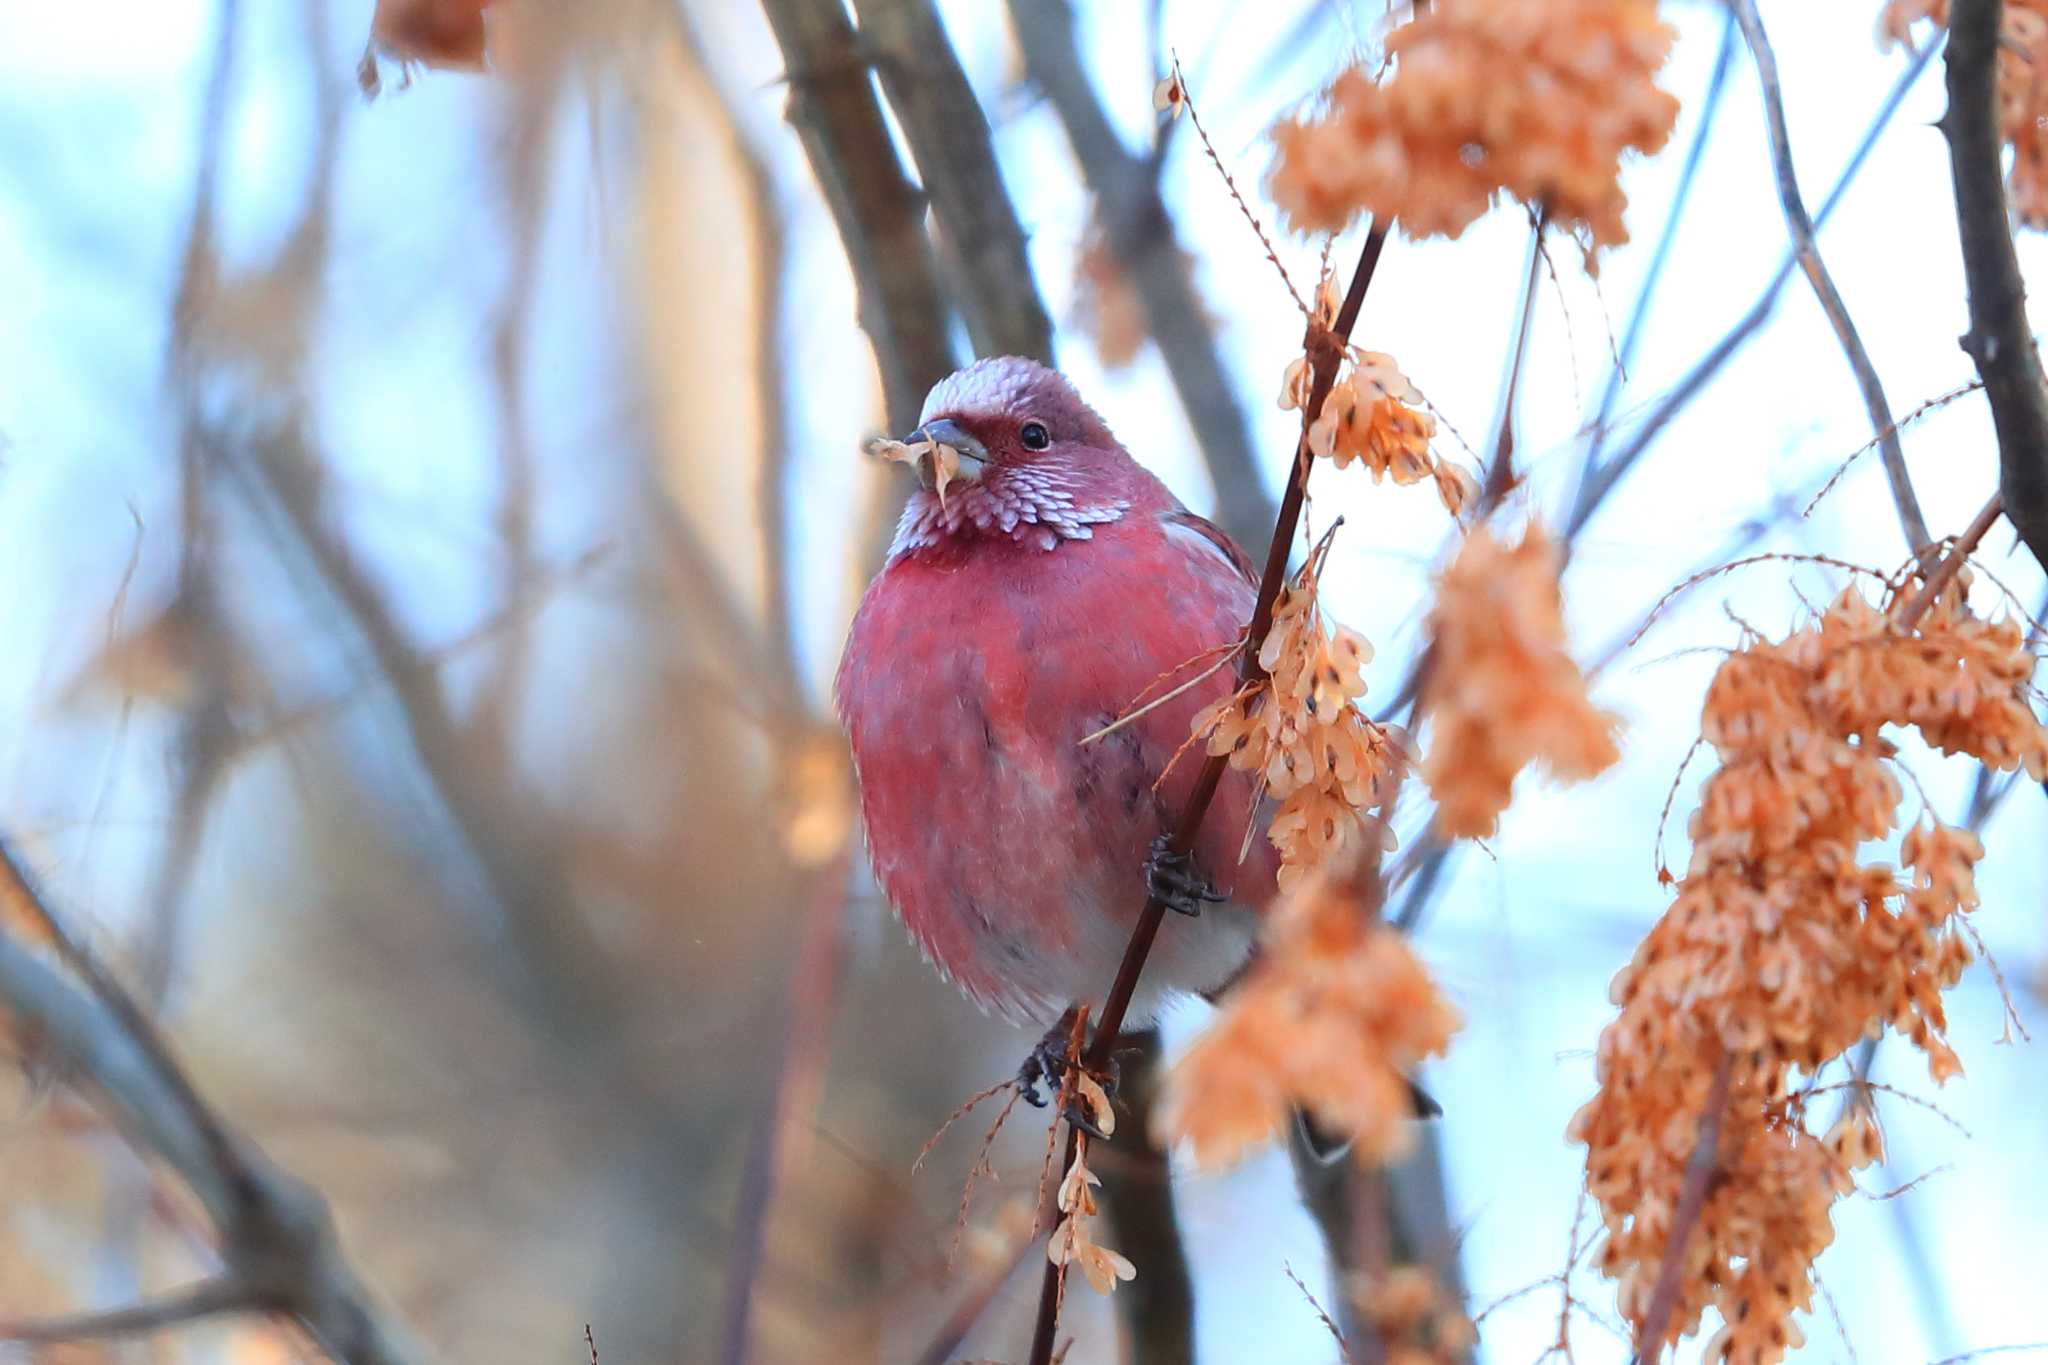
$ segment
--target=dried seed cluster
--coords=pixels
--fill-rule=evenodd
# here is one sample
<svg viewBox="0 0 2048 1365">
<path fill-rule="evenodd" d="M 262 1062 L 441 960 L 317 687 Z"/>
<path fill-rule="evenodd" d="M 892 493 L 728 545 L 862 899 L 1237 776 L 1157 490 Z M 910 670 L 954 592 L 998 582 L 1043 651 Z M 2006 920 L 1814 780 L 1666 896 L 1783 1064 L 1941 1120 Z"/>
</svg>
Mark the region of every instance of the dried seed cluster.
<svg viewBox="0 0 2048 1365">
<path fill-rule="evenodd" d="M 1503 544 L 1482 527 L 1474 529 L 1441 579 L 1430 621 L 1432 652 L 1424 709 L 1434 728 L 1421 772 L 1437 803 L 1438 830 L 1450 837 L 1487 837 L 1495 832 L 1498 816 L 1508 806 L 1515 776 L 1535 762 L 1567 781 L 1590 779 L 1617 761 L 1616 717 L 1591 706 L 1585 678 L 1566 651 L 1557 550 L 1538 526 L 1530 525 L 1517 545 Z"/>
<path fill-rule="evenodd" d="M 1342 469 L 1356 459 L 1378 482 L 1387 477 L 1404 487 L 1431 478 L 1446 509 L 1456 517 L 1477 492 L 1477 483 L 1467 471 L 1435 455 L 1429 446 L 1436 430 L 1436 420 L 1422 409 L 1423 396 L 1401 372 L 1391 356 L 1352 348 L 1346 352 L 1347 366 L 1335 380 L 1315 421 L 1308 428 L 1310 452 Z M 1301 409 L 1309 401 L 1312 378 L 1307 357 L 1297 357 L 1286 370 L 1278 403 L 1283 410 Z"/>
<path fill-rule="evenodd" d="M 1653 83 L 1670 50 L 1673 33 L 1658 17 L 1653 0 L 1438 0 L 1393 29 L 1384 43 L 1393 74 L 1381 81 L 1363 63 L 1343 73 L 1330 88 L 1324 115 L 1279 123 L 1270 191 L 1293 226 L 1308 232 L 1340 231 L 1362 212 L 1397 218 L 1410 235 L 1457 235 L 1505 192 L 1585 234 L 1595 247 L 1627 241 L 1618 169 L 1625 151 L 1655 152 L 1671 134 L 1679 103 Z"/>
<path fill-rule="evenodd" d="M 1087 1140 L 1083 1137 L 1077 1145 L 1075 1156 L 1057 1192 L 1057 1204 L 1063 1216 L 1047 1241 L 1047 1257 L 1055 1266 L 1079 1266 L 1098 1293 L 1111 1293 L 1119 1281 L 1135 1279 L 1136 1269 L 1132 1261 L 1095 1241 L 1090 1226 L 1099 1209 L 1093 1191 L 1102 1182 L 1086 1165 Z"/>
<path fill-rule="evenodd" d="M 1412 1140 L 1410 1095 L 1405 1077 L 1425 1056 L 1441 1055 L 1461 1021 L 1401 935 L 1383 924 L 1352 891 L 1347 878 L 1325 869 L 1295 885 L 1269 912 L 1262 956 L 1227 998 L 1217 1021 L 1170 1072 L 1154 1135 L 1163 1143 L 1186 1140 L 1203 1167 L 1225 1167 L 1279 1132 L 1297 1105 L 1334 1131 L 1354 1136 L 1359 1157 L 1381 1161 L 1400 1154 Z"/>
<path fill-rule="evenodd" d="M 1205 739 L 1209 755 L 1227 755 L 1232 766 L 1256 774 L 1267 793 L 1281 801 L 1267 834 L 1281 854 L 1280 882 L 1283 888 L 1328 859 L 1391 846 L 1391 831 L 1369 812 L 1389 800 L 1406 759 L 1398 732 L 1370 721 L 1352 702 L 1366 691 L 1362 671 L 1373 655 L 1370 644 L 1353 630 L 1327 624 L 1319 609 L 1316 578 L 1323 560 L 1317 553 L 1279 597 L 1258 659 L 1267 676 L 1208 706 L 1193 719 L 1193 735 Z"/>
<path fill-rule="evenodd" d="M 1915 622 L 1847 590 L 1811 623 L 1778 643 L 1756 640 L 1724 661 L 1707 694 L 1701 729 L 1721 760 L 1692 819 L 1693 858 L 1672 905 L 1612 984 L 1620 1014 L 1599 1040 L 1599 1092 L 1572 1120 L 1570 1137 L 1587 1145 L 1587 1187 L 1601 1205 L 1607 1233 L 1598 1264 L 1621 1284 L 1621 1308 L 1641 1327 L 1671 1232 L 1683 1176 L 1722 1057 L 1730 1058 L 1728 1095 L 1705 1209 L 1682 1254 L 1681 1289 L 1665 1340 L 1693 1331 L 1709 1304 L 1725 1321 L 1708 1359 L 1771 1365 L 1801 1339 L 1789 1314 L 1811 1307 L 1813 1260 L 1832 1239 L 1831 1202 L 1852 1187 L 1850 1172 L 1883 1150 L 1873 1117 L 1855 1116 L 1820 1140 L 1805 1129 L 1795 1084 L 1887 1024 L 1924 1051 L 1936 1082 L 1962 1071 L 1944 1036 L 1942 996 L 1972 958 L 1958 920 L 1978 903 L 1972 872 L 1983 848 L 1971 832 L 1918 821 L 1903 837 L 1904 881 L 1886 864 L 1859 862 L 1857 848 L 1894 830 L 1900 793 L 1883 727 L 1910 724 L 1939 750 L 1972 754 L 1993 767 L 2048 774 L 2048 737 L 2025 700 L 2033 663 L 2018 625 L 1973 616 L 1956 582 Z"/>
</svg>

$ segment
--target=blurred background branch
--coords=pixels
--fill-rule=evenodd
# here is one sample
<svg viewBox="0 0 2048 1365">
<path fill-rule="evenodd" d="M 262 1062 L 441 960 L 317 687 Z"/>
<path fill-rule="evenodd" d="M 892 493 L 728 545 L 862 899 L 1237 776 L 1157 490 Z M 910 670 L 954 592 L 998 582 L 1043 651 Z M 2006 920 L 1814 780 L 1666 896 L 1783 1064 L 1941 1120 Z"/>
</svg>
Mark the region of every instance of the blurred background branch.
<svg viewBox="0 0 2048 1365">
<path fill-rule="evenodd" d="M 273 1263 L 336 1285 L 449 1360 L 583 1359 L 586 1321 L 605 1360 L 1017 1359 L 1045 1249 L 1027 1230 L 1047 1135 L 1016 1111 L 965 1201 L 987 1117 L 963 1123 L 912 1178 L 909 1160 L 963 1097 L 1012 1071 L 1028 1038 L 970 1008 L 909 948 L 864 870 L 845 749 L 823 705 L 847 616 L 904 494 L 853 453 L 861 436 L 914 423 L 925 389 L 974 350 L 1056 355 L 1144 461 L 1243 539 L 1263 544 L 1293 419 L 1269 400 L 1301 322 L 1185 126 L 1152 127 L 1147 87 L 1179 50 L 1220 156 L 1268 223 L 1263 132 L 1373 41 L 1378 10 L 893 0 L 469 5 L 383 0 L 381 33 L 439 32 L 460 71 L 397 60 L 374 104 L 349 94 L 371 5 L 211 3 L 98 17 L 72 6 L 16 6 L 1 16 L 0 273 L 22 283 L 0 322 L 0 540 L 11 552 L 0 608 L 0 817 L 227 1134 L 220 1158 L 76 968 L 0 913 L 0 990 L 49 1014 L 0 1026 L 0 1318 L 25 1339 L 176 1326 L 155 1342 L 77 1343 L 81 1360 L 279 1363 L 309 1357 L 294 1289 L 255 1294 L 236 1268 L 221 1170 L 248 1163 L 293 1251 Z M 1815 380 L 1832 343 L 1814 310 L 1775 307 L 1794 271 L 1768 175 L 1714 132 L 1738 31 L 1727 7 L 1664 8 L 1682 35 L 1668 87 L 1686 99 L 1685 153 L 1629 170 L 1633 247 L 1539 295 L 1516 412 L 1515 494 L 1570 521 L 1572 638 L 1632 725 L 1628 769 L 1586 793 L 1527 792 L 1482 858 L 1448 852 L 1403 811 L 1398 916 L 1467 1013 L 1467 1034 L 1427 1081 L 1450 1115 L 1382 1188 L 1267 1156 L 1224 1178 L 1195 1176 L 1143 1142 L 1155 1060 L 1130 1058 L 1117 1140 L 1098 1146 L 1108 1238 L 1141 1266 L 1113 1299 L 1069 1292 L 1070 1361 L 1330 1358 L 1330 1341 L 1282 1272 L 1346 1315 L 1361 1206 L 1385 1216 L 1384 1260 L 1427 1264 L 1482 1299 L 1553 1273 L 1580 1171 L 1559 1133 L 1592 1079 L 1590 1011 L 1659 902 L 1646 847 L 1730 612 L 1781 621 L 1827 584 L 1714 577 L 1659 616 L 1669 660 L 1625 648 L 1665 586 L 1749 552 L 1896 553 L 1883 483 L 1846 476 L 1809 519 L 1799 509 L 1873 421 L 1849 387 Z M 1766 5 L 1801 159 L 1844 167 L 1814 216 L 1870 353 L 1894 388 L 1930 522 L 1962 526 L 1994 468 L 1969 402 L 1918 422 L 1908 402 L 1969 377 L 1937 319 L 1961 297 L 1952 222 L 1922 223 L 1916 142 L 1884 131 L 1926 117 L 1928 55 L 1849 60 L 1864 21 Z M 1951 1177 L 1979 1222 L 1958 1246 L 1939 1207 L 1888 1201 L 1831 1253 L 1849 1330 L 1942 1353 L 2035 1336 L 2001 1319 L 2027 1199 L 1967 1194 L 2028 1188 L 2009 1097 L 2039 1092 L 2038 1049 L 1991 1049 L 1939 1097 L 1983 1135 Z M 1499 212 L 1453 243 L 1408 245 L 1362 338 L 1396 354 L 1449 426 L 1484 429 L 1528 263 L 1526 222 Z M 1340 517 L 1327 602 L 1379 644 L 1375 698 L 1404 675 L 1448 527 L 1429 496 L 1350 474 L 1317 475 L 1317 527 Z M 1076 316 L 1098 271 L 1157 345 L 1160 363 L 1123 364 Z M 2022 1014 L 2039 1013 L 2037 923 L 1985 913 Z M 2048 847 L 2041 806 L 1985 787 L 1978 819 L 2003 848 Z M 72 1043 L 157 1114 L 158 1134 L 90 1110 Z M 1489 1318 L 1487 1351 L 1527 1359 L 1556 1336 L 1555 1310 Z M 2040 862 L 1984 864 L 1985 906 L 2022 901 Z M 1913 1130 L 1887 1132 L 1887 1161 L 1910 1176 L 1938 1149 Z M 1944 809 L 1967 795 L 1931 756 L 1906 755 Z M 1957 1004 L 1956 1029 L 1998 1030 L 1989 985 Z M 1297 281 L 1311 277 L 1320 243 L 1274 234 Z M 1611 357 L 1599 289 L 1633 302 Z M 1203 1009 L 1170 1013 L 1157 1054 L 1172 1057 Z M 2031 603 L 2041 586 L 2024 562 L 1991 566 Z"/>
<path fill-rule="evenodd" d="M 1261 476 L 1248 423 L 1194 285 L 1193 276 L 1159 189 L 1158 165 L 1124 146 L 1099 102 L 1077 43 L 1075 13 L 1066 0 L 1012 0 L 1009 10 L 1030 80 L 1043 91 L 1057 112 L 1112 248 L 1141 299 L 1149 330 L 1159 346 L 1196 441 L 1208 465 L 1216 496 L 1216 519 L 1240 544 L 1255 548 L 1266 539 L 1275 520 L 1275 505 Z"/>
<path fill-rule="evenodd" d="M 214 1312 L 261 1311 L 289 1314 L 336 1360 L 347 1365 L 425 1365 L 433 1359 L 402 1327 L 387 1318 L 338 1245 L 330 1213 L 319 1192 L 277 1167 L 206 1105 L 134 1000 L 89 954 L 32 885 L 10 842 L 0 836 L 0 901 L 14 925 L 40 924 L 77 981 L 67 979 L 13 934 L 0 934 L 0 994 L 18 1022 L 31 1027 L 80 1084 L 101 1096 L 115 1122 L 148 1153 L 169 1165 L 202 1202 L 219 1237 L 220 1278 L 176 1297 L 109 1315 L 84 1315 L 66 1320 L 0 1324 L 0 1340 L 49 1341 L 167 1327 Z"/>
</svg>

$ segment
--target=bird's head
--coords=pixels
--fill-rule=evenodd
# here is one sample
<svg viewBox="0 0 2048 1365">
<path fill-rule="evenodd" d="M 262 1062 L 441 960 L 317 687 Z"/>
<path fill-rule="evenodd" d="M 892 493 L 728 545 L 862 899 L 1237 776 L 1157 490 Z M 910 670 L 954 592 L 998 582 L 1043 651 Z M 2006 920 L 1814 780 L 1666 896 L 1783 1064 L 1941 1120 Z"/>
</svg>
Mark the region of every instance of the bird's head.
<svg viewBox="0 0 2048 1365">
<path fill-rule="evenodd" d="M 951 474 L 954 483 L 969 484 L 1031 469 L 1073 471 L 1122 455 L 1122 449 L 1097 413 L 1086 404 L 1062 375 L 1032 360 L 1009 356 L 981 359 L 938 382 L 926 398 L 917 428 L 902 439 L 910 447 L 948 446 L 958 457 L 958 469 Z M 920 480 L 928 489 L 935 485 L 939 463 L 928 452 L 915 462 Z"/>
<path fill-rule="evenodd" d="M 1091 539 L 1089 527 L 1116 520 L 1157 484 L 1138 468 L 1102 421 L 1062 375 L 1030 359 L 996 356 L 978 361 L 936 383 L 925 401 L 918 426 L 900 442 L 879 442 L 880 453 L 914 466 L 924 490 L 911 497 L 898 530 L 896 551 L 997 536 L 1050 549 L 1062 541 Z"/>
</svg>

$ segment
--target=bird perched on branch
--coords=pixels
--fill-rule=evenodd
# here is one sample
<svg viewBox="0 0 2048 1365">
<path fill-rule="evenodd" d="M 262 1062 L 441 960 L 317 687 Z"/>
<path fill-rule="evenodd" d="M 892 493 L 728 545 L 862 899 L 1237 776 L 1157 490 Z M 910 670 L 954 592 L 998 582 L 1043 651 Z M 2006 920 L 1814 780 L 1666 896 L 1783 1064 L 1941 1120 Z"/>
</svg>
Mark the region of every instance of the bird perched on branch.
<svg viewBox="0 0 2048 1365">
<path fill-rule="evenodd" d="M 1026 358 L 983 359 L 934 386 L 915 432 L 888 452 L 915 465 L 922 487 L 910 496 L 885 566 L 867 590 L 853 621 L 834 691 L 855 761 L 871 857 L 882 889 L 927 957 L 974 1001 L 1020 1022 L 1050 1022 L 1072 1003 L 1099 1007 L 1116 973 L 1149 884 L 1189 919 L 1168 921 L 1153 948 L 1128 1017 L 1143 1025 L 1172 993 L 1214 991 L 1240 969 L 1254 941 L 1255 911 L 1275 894 L 1276 852 L 1254 827 L 1256 793 L 1245 773 L 1226 774 L 1188 865 L 1163 855 L 1164 834 L 1197 780 L 1201 751 L 1174 765 L 1197 711 L 1235 687 L 1235 650 L 1255 606 L 1255 575 L 1241 548 L 1142 469 L 1064 377 Z"/>
</svg>

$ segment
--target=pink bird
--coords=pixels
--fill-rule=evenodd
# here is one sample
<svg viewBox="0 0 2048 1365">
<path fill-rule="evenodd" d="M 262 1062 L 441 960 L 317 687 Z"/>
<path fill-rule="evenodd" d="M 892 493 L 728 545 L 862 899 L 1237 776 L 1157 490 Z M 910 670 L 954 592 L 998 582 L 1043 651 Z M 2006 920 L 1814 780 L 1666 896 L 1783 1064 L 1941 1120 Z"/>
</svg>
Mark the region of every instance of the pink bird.
<svg viewBox="0 0 2048 1365">
<path fill-rule="evenodd" d="M 1219 528 L 1188 510 L 1131 456 L 1062 376 L 1025 358 L 981 360 L 935 385 L 908 442 L 933 441 L 958 453 L 960 469 L 943 484 L 927 453 L 886 562 L 853 619 L 834 693 L 852 747 L 871 858 L 883 891 L 928 959 L 977 1003 L 1020 1022 L 1052 1022 L 1072 1003 L 1101 1008 L 1152 878 L 1174 907 L 1194 916 L 1164 924 L 1129 1011 L 1132 1025 L 1147 1023 L 1171 994 L 1213 992 L 1240 970 L 1254 942 L 1256 910 L 1274 895 L 1277 855 L 1264 837 L 1247 838 L 1256 795 L 1246 774 L 1229 772 L 1205 821 L 1192 868 L 1170 866 L 1152 853 L 1186 799 L 1204 757 L 1196 746 L 1160 781 L 1199 709 L 1235 686 L 1228 648 L 1242 635 L 1255 603 L 1254 573 L 1242 550 Z M 1091 743 L 1087 737 L 1222 660 L 1208 677 Z"/>
</svg>

